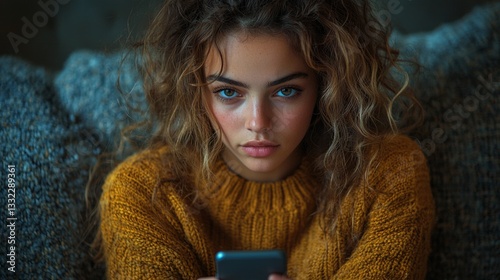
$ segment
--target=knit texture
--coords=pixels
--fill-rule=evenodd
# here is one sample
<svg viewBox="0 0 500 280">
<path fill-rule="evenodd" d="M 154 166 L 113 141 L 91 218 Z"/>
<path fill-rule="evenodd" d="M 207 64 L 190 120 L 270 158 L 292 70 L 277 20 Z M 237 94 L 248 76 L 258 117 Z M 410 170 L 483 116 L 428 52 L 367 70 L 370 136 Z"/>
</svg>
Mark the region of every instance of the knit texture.
<svg viewBox="0 0 500 280">
<path fill-rule="evenodd" d="M 434 205 L 429 184 L 429 175 L 424 156 L 417 145 L 406 137 L 394 136 L 384 141 L 368 178 L 343 201 L 337 230 L 332 237 L 323 233 L 320 216 L 314 215 L 317 191 L 321 188 L 306 159 L 295 173 L 281 181 L 269 183 L 247 181 L 229 170 L 221 159 L 215 167 L 215 181 L 207 187 L 194 186 L 205 193 L 206 205 L 195 207 L 175 181 L 175 176 L 170 172 L 167 149 L 146 151 L 125 161 L 108 177 L 101 200 L 101 226 L 107 263 L 108 279 L 130 278 L 137 279 L 195 279 L 202 276 L 215 275 L 214 264 L 215 252 L 219 250 L 250 250 L 280 248 L 286 252 L 288 259 L 288 275 L 294 279 L 424 279 L 430 246 L 431 230 L 434 224 Z"/>
</svg>

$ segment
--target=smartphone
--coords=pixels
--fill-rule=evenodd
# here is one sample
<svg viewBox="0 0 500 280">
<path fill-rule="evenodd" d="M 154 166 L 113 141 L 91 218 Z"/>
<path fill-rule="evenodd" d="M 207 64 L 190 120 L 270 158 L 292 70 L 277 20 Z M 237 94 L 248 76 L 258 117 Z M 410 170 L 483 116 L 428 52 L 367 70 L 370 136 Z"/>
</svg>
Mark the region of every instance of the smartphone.
<svg viewBox="0 0 500 280">
<path fill-rule="evenodd" d="M 254 251 L 221 251 L 217 253 L 215 257 L 216 265 L 216 277 L 220 280 L 267 280 L 269 275 L 275 273 L 285 275 L 286 273 L 286 257 L 284 252 L 280 250 L 256 250 Z"/>
</svg>

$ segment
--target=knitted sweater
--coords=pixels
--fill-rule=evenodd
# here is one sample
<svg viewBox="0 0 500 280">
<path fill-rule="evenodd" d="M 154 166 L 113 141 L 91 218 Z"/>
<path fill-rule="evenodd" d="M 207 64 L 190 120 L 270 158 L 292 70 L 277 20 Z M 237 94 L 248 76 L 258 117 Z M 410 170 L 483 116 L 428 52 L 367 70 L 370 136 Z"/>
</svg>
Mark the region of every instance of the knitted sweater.
<svg viewBox="0 0 500 280">
<path fill-rule="evenodd" d="M 292 175 L 279 182 L 265 183 L 248 181 L 230 171 L 221 159 L 215 166 L 215 180 L 210 186 L 207 200 L 203 207 L 195 207 L 169 172 L 168 149 L 148 150 L 133 156 L 116 168 L 107 178 L 101 200 L 101 229 L 109 279 L 194 279 L 198 277 L 215 275 L 214 255 L 216 251 L 224 249 L 245 250 L 279 248 L 287 252 L 288 276 L 294 279 L 424 279 L 427 260 L 430 249 L 430 236 L 434 221 L 434 207 L 425 160 L 417 144 L 402 135 L 385 139 L 368 177 L 343 200 L 337 228 L 334 234 L 325 234 L 322 229 L 322 220 L 319 215 L 314 215 L 317 191 L 321 188 L 316 178 L 310 171 L 310 165 L 306 159 Z"/>
</svg>

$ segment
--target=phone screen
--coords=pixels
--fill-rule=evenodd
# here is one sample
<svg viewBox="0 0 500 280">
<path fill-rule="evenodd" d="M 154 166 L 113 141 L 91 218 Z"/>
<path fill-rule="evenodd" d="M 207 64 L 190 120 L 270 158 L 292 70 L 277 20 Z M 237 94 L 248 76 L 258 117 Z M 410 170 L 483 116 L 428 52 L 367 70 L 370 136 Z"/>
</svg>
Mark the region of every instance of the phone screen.
<svg viewBox="0 0 500 280">
<path fill-rule="evenodd" d="M 255 251 L 221 251 L 216 254 L 216 265 L 217 273 L 216 277 L 221 280 L 267 280 L 269 275 L 274 273 L 286 275 L 286 257 L 284 252 L 280 250 L 257 250 Z"/>
</svg>

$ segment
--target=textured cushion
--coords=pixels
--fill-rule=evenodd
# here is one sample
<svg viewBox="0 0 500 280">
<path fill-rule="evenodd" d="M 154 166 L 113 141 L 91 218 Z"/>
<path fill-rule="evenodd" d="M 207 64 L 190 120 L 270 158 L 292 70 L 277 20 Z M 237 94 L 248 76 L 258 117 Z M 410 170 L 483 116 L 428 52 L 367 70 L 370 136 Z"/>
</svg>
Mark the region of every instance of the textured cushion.
<svg viewBox="0 0 500 280">
<path fill-rule="evenodd" d="M 93 128 L 106 149 L 113 150 L 117 145 L 121 130 L 131 124 L 145 119 L 144 113 L 146 106 L 141 81 L 136 70 L 134 60 L 122 53 L 106 54 L 82 51 L 71 55 L 65 64 L 64 69 L 55 77 L 55 87 L 63 107 L 73 115 L 78 116 L 84 124 Z"/>
<path fill-rule="evenodd" d="M 142 86 L 133 67 L 133 61 L 124 59 L 121 53 L 109 55 L 79 51 L 70 57 L 61 72 L 54 74 L 13 57 L 0 57 L 0 84 L 3 108 L 0 113 L 2 125 L 0 139 L 2 143 L 2 167 L 13 163 L 17 168 L 18 184 L 16 206 L 18 210 L 16 214 L 20 225 L 16 230 L 17 247 L 16 275 L 22 279 L 30 279 L 36 274 L 42 279 L 94 279 L 102 274 L 102 268 L 93 266 L 84 235 L 86 228 L 85 219 L 85 188 L 89 173 L 100 153 L 116 150 L 121 129 L 143 117 L 137 109 L 144 109 L 145 104 L 142 92 Z M 7 269 L 0 270 L 0 279 L 6 279 Z M 0 196 L 1 205 L 7 205 L 7 196 Z M 117 90 L 116 83 L 120 75 L 121 92 Z M 3 237 L 8 235 L 7 228 L 1 227 Z M 2 246 L 2 254 L 7 255 L 6 246 Z"/>
<path fill-rule="evenodd" d="M 84 188 L 90 166 L 100 151 L 100 144 L 96 141 L 92 131 L 70 116 L 59 104 L 49 73 L 19 60 L 3 56 L 0 60 L 0 91 L 2 106 L 0 113 L 1 131 L 0 135 L 2 168 L 1 175 L 3 183 L 7 182 L 7 165 L 16 165 L 15 219 L 15 273 L 8 271 L 5 261 L 8 253 L 5 238 L 10 232 L 5 225 L 0 228 L 3 243 L 0 252 L 3 257 L 0 279 L 77 279 L 86 275 L 91 275 L 91 263 L 80 233 L 84 230 L 82 218 L 85 210 Z M 0 197 L 3 223 L 5 223 L 7 196 L 5 191 Z"/>
<path fill-rule="evenodd" d="M 432 241 L 433 251 L 430 257 L 428 279 L 500 279 L 500 109 L 499 98 L 500 58 L 500 2 L 475 10 L 460 21 L 442 26 L 433 32 L 406 36 L 395 35 L 393 39 L 407 57 L 417 57 L 423 68 L 414 85 L 427 113 L 424 127 L 414 134 L 428 157 L 438 218 Z"/>
</svg>

